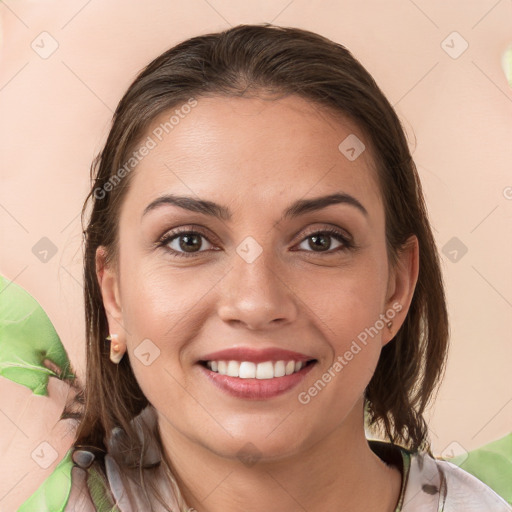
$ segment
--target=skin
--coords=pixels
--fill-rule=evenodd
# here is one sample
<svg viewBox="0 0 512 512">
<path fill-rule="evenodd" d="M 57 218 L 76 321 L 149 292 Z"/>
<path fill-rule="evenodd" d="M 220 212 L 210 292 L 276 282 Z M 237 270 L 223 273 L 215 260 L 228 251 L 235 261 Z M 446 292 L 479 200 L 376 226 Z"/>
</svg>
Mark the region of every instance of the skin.
<svg viewBox="0 0 512 512">
<path fill-rule="evenodd" d="M 416 284 L 418 269 L 418 244 L 413 236 L 395 268 L 390 268 L 385 246 L 384 211 L 369 146 L 355 161 L 349 161 L 337 147 L 350 133 L 365 141 L 359 128 L 340 115 L 336 116 L 299 97 L 291 96 L 273 101 L 260 98 L 200 98 L 197 105 L 137 166 L 119 215 L 119 265 L 106 268 L 103 247 L 97 251 L 97 268 L 111 333 L 117 333 L 122 350 L 126 350 L 141 388 L 158 412 L 163 445 L 172 462 L 187 503 L 201 512 L 257 511 L 394 510 L 399 495 L 401 471 L 386 464 L 371 451 L 365 438 L 363 418 L 363 393 L 374 372 L 383 345 L 390 341 L 404 320 Z M 237 346 L 260 348 L 274 347 L 297 351 L 318 361 L 301 384 L 283 395 L 264 401 L 249 401 L 227 395 L 207 381 L 196 362 L 207 353 Z M 350 348 L 352 341 L 397 302 L 403 309 L 394 317 L 392 329 L 384 328 L 307 404 L 299 403 L 298 394 L 307 390 Z M 146 206 L 165 192 L 214 201 L 232 210 L 232 220 L 224 221 L 169 205 L 159 207 L 142 218 Z M 201 229 L 206 237 L 201 248 L 188 258 L 174 256 L 155 244 L 161 236 L 179 227 Z M 280 219 L 284 210 L 294 201 L 337 193 L 351 194 L 366 208 L 367 216 L 350 204 L 337 204 L 290 219 Z M 309 236 L 331 227 L 350 234 L 356 247 L 349 249 L 332 237 L 329 252 L 320 251 Z M 263 248 L 259 257 L 250 264 L 238 255 L 235 248 L 249 235 Z M 143 339 L 150 339 L 161 352 L 148 367 L 133 355 Z M 239 455 L 240 449 L 254 455 L 254 465 Z M 144 138 L 166 118 L 157 119 Z M 179 252 L 179 237 L 169 244 Z"/>
</svg>

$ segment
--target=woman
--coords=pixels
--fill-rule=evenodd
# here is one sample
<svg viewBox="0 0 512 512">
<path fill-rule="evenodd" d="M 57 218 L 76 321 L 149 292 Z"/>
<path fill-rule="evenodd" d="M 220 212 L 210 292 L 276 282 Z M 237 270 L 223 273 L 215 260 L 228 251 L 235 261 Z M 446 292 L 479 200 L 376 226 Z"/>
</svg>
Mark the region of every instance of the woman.
<svg viewBox="0 0 512 512">
<path fill-rule="evenodd" d="M 92 170 L 93 186 L 83 209 L 91 208 L 85 235 L 85 298 L 88 348 L 85 410 L 70 459 L 72 484 L 66 510 L 326 511 L 511 510 L 492 490 L 454 465 L 432 458 L 424 413 L 442 374 L 447 352 L 448 322 L 439 262 L 416 169 L 397 115 L 369 74 L 345 48 L 311 32 L 268 25 L 244 26 L 187 40 L 159 56 L 142 71 L 119 103 L 107 141 Z M 367 440 L 364 427 L 384 435 L 389 442 Z"/>
</svg>

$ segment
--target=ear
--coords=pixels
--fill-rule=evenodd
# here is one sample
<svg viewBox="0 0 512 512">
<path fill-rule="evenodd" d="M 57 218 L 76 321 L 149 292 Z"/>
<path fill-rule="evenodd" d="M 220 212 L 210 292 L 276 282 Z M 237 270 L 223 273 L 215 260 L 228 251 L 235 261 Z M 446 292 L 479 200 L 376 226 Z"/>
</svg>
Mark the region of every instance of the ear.
<svg viewBox="0 0 512 512">
<path fill-rule="evenodd" d="M 382 338 L 382 345 L 387 344 L 396 334 L 405 320 L 408 311 L 413 297 L 418 277 L 419 269 L 419 244 L 416 236 L 412 235 L 398 252 L 396 264 L 390 269 L 387 292 L 386 305 L 386 315 L 392 322 L 392 326 L 390 329 L 386 328 Z"/>
<path fill-rule="evenodd" d="M 95 261 L 96 265 L 96 274 L 102 296 L 104 308 L 106 312 L 110 335 L 117 334 L 117 338 L 122 350 L 126 345 L 126 340 L 125 331 L 123 327 L 123 319 L 119 288 L 119 278 L 117 270 L 113 265 L 107 263 L 107 253 L 104 246 L 99 246 L 96 251 Z"/>
</svg>

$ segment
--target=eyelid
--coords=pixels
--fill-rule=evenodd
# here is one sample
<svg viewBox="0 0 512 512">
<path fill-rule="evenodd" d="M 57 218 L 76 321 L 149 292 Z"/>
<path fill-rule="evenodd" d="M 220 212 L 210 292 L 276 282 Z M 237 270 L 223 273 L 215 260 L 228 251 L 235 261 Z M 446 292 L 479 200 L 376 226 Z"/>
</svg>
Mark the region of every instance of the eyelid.
<svg viewBox="0 0 512 512">
<path fill-rule="evenodd" d="M 321 233 L 336 234 L 344 239 L 348 242 L 353 242 L 353 238 L 351 234 L 347 231 L 337 226 L 328 224 L 324 224 L 323 226 L 310 228 L 306 229 L 302 234 L 301 242 L 306 238 L 317 233 Z"/>
<path fill-rule="evenodd" d="M 189 225 L 181 226 L 174 228 L 166 230 L 164 234 L 158 238 L 156 244 L 172 239 L 176 237 L 181 234 L 196 233 L 202 236 L 207 239 L 210 243 L 214 243 L 211 239 L 216 239 L 216 237 L 211 235 L 207 230 L 197 225 L 191 224 Z"/>
</svg>

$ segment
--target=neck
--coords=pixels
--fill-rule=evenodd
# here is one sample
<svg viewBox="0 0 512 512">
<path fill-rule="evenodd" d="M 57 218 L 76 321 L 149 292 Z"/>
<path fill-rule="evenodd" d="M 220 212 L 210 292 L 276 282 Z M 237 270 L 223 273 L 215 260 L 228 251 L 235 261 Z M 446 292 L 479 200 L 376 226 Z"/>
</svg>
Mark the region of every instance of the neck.
<svg viewBox="0 0 512 512">
<path fill-rule="evenodd" d="M 284 459 L 270 460 L 263 457 L 255 462 L 243 464 L 237 459 L 221 457 L 176 432 L 161 429 L 164 448 L 173 464 L 173 470 L 186 502 L 198 512 L 278 511 L 282 512 L 340 510 L 394 512 L 400 491 L 401 475 L 398 469 L 385 464 L 370 448 L 364 434 L 361 402 L 340 426 L 312 446 Z"/>
</svg>

